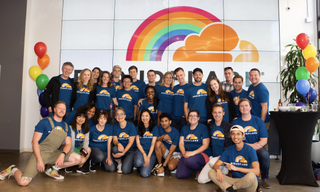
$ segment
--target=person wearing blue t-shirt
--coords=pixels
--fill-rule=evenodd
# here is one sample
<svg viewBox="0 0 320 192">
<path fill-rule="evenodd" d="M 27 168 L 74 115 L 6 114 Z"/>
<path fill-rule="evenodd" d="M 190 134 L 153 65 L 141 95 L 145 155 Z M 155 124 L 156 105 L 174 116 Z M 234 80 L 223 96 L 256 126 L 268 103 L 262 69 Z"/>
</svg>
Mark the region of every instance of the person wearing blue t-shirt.
<svg viewBox="0 0 320 192">
<path fill-rule="evenodd" d="M 109 124 L 105 124 L 107 123 L 108 115 L 106 112 L 100 112 L 98 116 L 98 124 L 91 127 L 90 130 L 89 139 L 90 137 L 89 144 L 90 148 L 91 146 L 91 154 L 90 159 L 89 168 L 91 172 L 95 172 L 97 168 L 95 166 L 101 162 L 104 165 L 105 171 L 109 172 L 113 172 L 115 169 L 115 163 L 114 159 L 111 154 L 112 141 L 113 137 L 113 127 Z"/>
<path fill-rule="evenodd" d="M 229 146 L 222 154 L 218 161 L 214 164 L 213 169 L 210 170 L 208 174 L 210 179 L 219 187 L 224 191 L 233 192 L 239 191 L 248 192 L 255 192 L 258 186 L 258 176 L 260 173 L 258 158 L 256 154 L 254 149 L 250 146 L 244 143 L 243 141 L 245 137 L 244 130 L 240 125 L 235 125 L 231 127 L 230 132 L 231 138 L 235 145 Z M 221 169 L 219 167 L 224 164 L 226 165 L 228 170 L 231 171 L 233 178 L 223 174 Z"/>
<path fill-rule="evenodd" d="M 103 111 L 107 112 L 108 116 L 108 124 L 112 124 L 114 122 L 110 111 L 110 107 L 112 102 L 117 106 L 118 106 L 118 102 L 116 96 L 115 90 L 112 86 L 111 88 L 111 74 L 107 71 L 103 71 L 101 74 L 99 85 L 96 86 L 96 94 L 94 100 L 95 103 L 99 111 Z"/>
<path fill-rule="evenodd" d="M 51 177 L 59 180 L 64 179 L 64 176 L 60 175 L 57 170 L 72 166 L 82 164 L 85 162 L 85 158 L 82 156 L 71 151 L 70 152 L 72 144 L 70 127 L 62 120 L 66 112 L 66 106 L 65 102 L 61 101 L 57 101 L 54 107 L 54 113 L 53 117 L 44 118 L 36 125 L 32 141 L 33 154 L 32 154 L 26 167 L 24 172 L 20 171 L 15 165 L 12 165 L 6 169 L 1 172 L 0 176 L 0 180 L 7 179 L 13 175 L 19 186 L 27 186 L 38 173 L 39 172 L 44 172 Z M 45 165 L 51 162 L 55 162 L 53 166 L 45 170 Z M 63 142 L 65 145 L 62 150 L 59 149 Z"/>
<path fill-rule="evenodd" d="M 148 83 L 141 87 L 141 89 L 139 91 L 139 96 L 140 100 L 147 97 L 146 96 L 145 93 L 145 88 L 146 90 L 147 86 L 154 86 L 156 89 L 158 94 L 160 86 L 161 85 L 156 84 L 155 79 L 156 81 L 156 74 L 154 70 L 149 70 L 147 73 Z M 140 103 L 140 102 L 139 100 L 139 105 Z"/>
<path fill-rule="evenodd" d="M 216 103 L 220 104 L 224 107 L 225 113 L 223 117 L 224 121 L 231 123 L 233 119 L 237 117 L 237 114 L 233 103 L 233 99 L 231 93 L 224 91 L 218 78 L 216 77 L 211 77 L 209 81 L 210 88 L 208 88 L 208 95 L 206 100 L 207 110 L 207 114 L 208 122 L 214 120 L 212 116 L 212 106 Z"/>
<path fill-rule="evenodd" d="M 133 123 L 136 118 L 137 113 L 138 109 L 137 103 L 138 101 L 138 95 L 130 88 L 131 86 L 132 80 L 131 76 L 127 75 L 124 75 L 122 79 L 123 86 L 124 88 L 116 92 L 116 96 L 120 107 L 124 109 L 126 113 L 126 120 Z"/>
<path fill-rule="evenodd" d="M 140 97 L 139 91 L 140 93 L 140 89 L 146 84 L 142 81 L 137 79 L 138 72 L 138 68 L 137 67 L 133 65 L 128 68 L 129 75 L 132 77 L 132 81 L 131 90 L 134 90 Z"/>
<path fill-rule="evenodd" d="M 146 93 L 147 99 L 143 100 L 142 103 L 139 108 L 139 112 L 138 121 L 140 121 L 140 116 L 141 112 L 143 109 L 147 109 L 151 112 L 153 121 L 157 124 L 157 120 L 158 108 L 159 101 L 157 95 L 156 88 L 153 86 L 149 86 L 145 89 L 146 91 Z"/>
<path fill-rule="evenodd" d="M 195 110 L 190 110 L 188 117 L 189 124 L 184 126 L 181 131 L 179 142 L 179 148 L 182 154 L 182 156 L 178 164 L 177 169 L 177 178 L 182 179 L 188 178 L 192 174 L 193 170 L 197 172 L 197 178 L 202 168 L 209 161 L 209 157 L 211 153 L 209 145 L 210 140 L 207 127 L 199 122 L 200 118 L 199 112 Z"/>
<path fill-rule="evenodd" d="M 52 77 L 48 83 L 45 90 L 44 91 L 43 96 L 45 104 L 45 105 L 48 109 L 50 118 L 52 115 L 53 117 L 53 110 L 52 110 L 55 103 L 60 100 L 65 102 L 67 106 L 67 111 L 65 117 L 67 117 L 71 111 L 75 100 L 76 99 L 75 95 L 71 94 L 73 93 L 73 89 L 76 89 L 75 83 L 73 78 L 69 78 L 69 77 L 72 73 L 74 68 L 73 64 L 70 62 L 65 62 L 62 67 L 62 74 L 58 76 Z"/>
<path fill-rule="evenodd" d="M 179 136 L 180 134 L 178 130 L 170 125 L 171 123 L 171 116 L 167 113 L 162 113 L 160 117 L 160 125 L 156 128 L 158 132 L 158 136 L 157 141 L 155 145 L 155 152 L 157 159 L 158 163 L 155 167 L 157 176 L 165 176 L 165 168 L 168 168 L 169 171 L 175 171 L 176 168 L 181 157 L 181 154 L 178 147 L 177 147 L 179 143 Z M 162 164 L 162 158 L 166 159 L 165 160 Z"/>
<path fill-rule="evenodd" d="M 157 91 L 157 95 L 160 101 L 159 105 L 158 118 L 158 126 L 159 124 L 159 118 L 162 113 L 167 113 L 171 115 L 172 115 L 172 111 L 174 106 L 173 103 L 174 95 L 172 91 L 172 89 L 174 85 L 174 81 L 172 72 L 166 72 L 163 77 L 163 80 L 160 86 L 159 91 L 158 93 Z"/>
<path fill-rule="evenodd" d="M 253 68 L 249 72 L 251 84 L 248 89 L 248 98 L 251 102 L 252 106 L 251 114 L 255 116 L 260 117 L 266 124 L 267 130 L 269 127 L 270 122 L 269 111 L 269 92 L 265 85 L 260 81 L 261 75 L 259 70 L 255 68 Z"/>
<path fill-rule="evenodd" d="M 112 147 L 112 154 L 114 158 L 118 165 L 117 168 L 117 172 L 120 173 L 128 174 L 132 172 L 133 168 L 134 155 L 136 147 L 133 147 L 134 142 L 136 137 L 138 134 L 136 128 L 133 123 L 130 122 L 125 120 L 126 118 L 126 114 L 124 109 L 120 107 L 116 108 L 115 115 L 115 117 L 118 123 L 114 124 L 113 129 L 114 127 L 114 132 L 113 141 L 114 147 Z"/>
<path fill-rule="evenodd" d="M 98 85 L 100 81 L 101 73 L 102 72 L 100 68 L 98 67 L 94 67 L 92 70 L 92 74 L 94 81 L 94 85 L 97 86 Z"/>
<path fill-rule="evenodd" d="M 185 124 L 186 126 L 186 120 L 184 112 L 184 100 L 183 102 L 184 94 L 185 90 L 190 86 L 185 80 L 185 75 L 184 71 L 181 67 L 177 67 L 174 72 L 175 76 L 179 83 L 179 84 L 174 86 L 173 91 L 174 96 L 173 105 L 174 106 L 172 112 L 172 126 L 176 128 L 180 131 Z"/>
<path fill-rule="evenodd" d="M 239 100 L 239 109 L 241 113 L 241 117 L 233 121 L 232 124 L 237 125 L 241 125 L 244 129 L 246 138 L 245 142 L 253 148 L 255 149 L 259 160 L 261 172 L 261 186 L 265 188 L 271 188 L 268 180 L 269 176 L 270 159 L 270 155 L 268 151 L 263 147 L 267 144 L 268 138 L 268 133 L 264 123 L 260 118 L 250 114 L 251 108 L 251 104 L 249 100 L 245 98 Z"/>
<path fill-rule="evenodd" d="M 200 123 L 207 125 L 207 111 L 206 102 L 208 85 L 201 82 L 203 77 L 203 73 L 202 69 L 196 67 L 193 71 L 193 77 L 195 82 L 186 89 L 184 93 L 184 99 L 183 97 L 184 105 L 184 112 L 187 120 L 188 118 L 188 114 L 190 110 L 195 110 L 199 111 L 200 115 Z"/>
<path fill-rule="evenodd" d="M 236 75 L 235 77 L 234 75 L 233 81 L 234 91 L 233 89 L 230 93 L 232 94 L 234 104 L 238 117 L 242 116 L 239 110 L 238 104 L 240 99 L 249 97 L 248 96 L 247 91 L 242 88 L 243 84 L 243 77 L 240 75 Z"/>
<path fill-rule="evenodd" d="M 212 116 L 213 114 L 214 121 L 210 121 L 209 124 L 208 124 L 211 142 L 212 156 L 210 156 L 209 161 L 203 168 L 200 173 L 198 177 L 198 182 L 201 183 L 206 183 L 211 181 L 211 180 L 208 176 L 208 172 L 219 158 L 225 149 L 233 144 L 230 135 L 229 131 L 232 126 L 233 125 L 223 120 L 223 117 L 225 113 L 224 108 L 221 104 L 215 104 L 213 105 Z M 220 169 L 223 169 L 227 171 L 226 168 L 221 167 Z"/>
<path fill-rule="evenodd" d="M 157 139 L 158 133 L 157 129 L 155 129 L 156 125 L 152 119 L 151 112 L 147 109 L 143 109 L 140 114 L 139 122 L 137 127 L 138 129 L 138 133 L 139 133 L 136 137 L 136 144 L 138 149 L 135 151 L 134 160 L 134 166 L 139 168 L 140 166 L 140 175 L 145 178 L 150 176 L 151 172 L 156 160 L 156 157 L 154 151 L 155 144 Z"/>
</svg>

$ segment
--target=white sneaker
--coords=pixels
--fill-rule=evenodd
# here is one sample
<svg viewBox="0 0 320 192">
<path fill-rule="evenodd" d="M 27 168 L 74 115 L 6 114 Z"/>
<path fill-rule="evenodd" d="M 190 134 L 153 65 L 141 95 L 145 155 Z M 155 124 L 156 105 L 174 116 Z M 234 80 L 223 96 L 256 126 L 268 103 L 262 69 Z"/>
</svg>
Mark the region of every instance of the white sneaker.
<svg viewBox="0 0 320 192">
<path fill-rule="evenodd" d="M 64 179 L 64 176 L 60 175 L 59 176 L 58 170 L 55 169 L 51 167 L 49 168 L 45 171 L 45 174 L 55 179 L 60 180 Z"/>
<path fill-rule="evenodd" d="M 14 175 L 13 174 L 12 169 L 17 167 L 14 165 L 9 166 L 7 169 L 6 169 L 1 172 L 0 175 L 0 180 L 4 180 L 10 178 L 10 176 Z"/>
<path fill-rule="evenodd" d="M 117 168 L 117 172 L 120 173 L 122 173 L 122 164 L 118 164 Z"/>
<path fill-rule="evenodd" d="M 165 172 L 161 173 L 157 173 L 157 177 L 158 176 L 162 177 L 165 176 Z"/>
<path fill-rule="evenodd" d="M 174 170 L 169 173 L 173 174 L 176 174 L 177 170 L 177 169 Z"/>
</svg>

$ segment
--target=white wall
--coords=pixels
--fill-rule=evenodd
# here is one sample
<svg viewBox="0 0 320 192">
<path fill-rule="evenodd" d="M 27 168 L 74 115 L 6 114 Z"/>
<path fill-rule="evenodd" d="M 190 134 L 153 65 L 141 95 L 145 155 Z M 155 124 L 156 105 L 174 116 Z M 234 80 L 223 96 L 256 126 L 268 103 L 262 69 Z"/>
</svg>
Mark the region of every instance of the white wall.
<svg viewBox="0 0 320 192">
<path fill-rule="evenodd" d="M 50 78 L 60 73 L 59 65 L 60 55 L 61 24 L 63 0 L 27 0 L 27 11 L 25 35 L 24 62 L 23 74 L 21 119 L 20 150 L 21 152 L 26 151 L 32 151 L 32 147 L 31 142 L 35 126 L 41 118 L 39 110 L 39 105 L 37 93 L 37 87 L 35 81 L 30 78 L 28 72 L 30 67 L 34 65 L 38 65 L 37 61 L 37 57 L 34 51 L 34 45 L 40 41 L 44 42 L 47 46 L 47 53 L 50 58 L 50 63 L 48 67 L 42 71 Z"/>
<path fill-rule="evenodd" d="M 28 72 L 29 68 L 34 65 L 37 65 L 37 57 L 34 52 L 33 48 L 36 43 L 40 41 L 44 42 L 47 45 L 48 49 L 47 53 L 51 60 L 49 66 L 42 72 L 50 78 L 60 73 L 59 65 L 60 55 L 61 22 L 62 14 L 63 0 L 28 0 L 26 25 L 25 48 L 23 78 L 22 103 L 21 116 L 21 127 L 20 148 L 21 152 L 32 150 L 31 142 L 35 125 L 37 124 L 40 119 L 39 112 L 39 104 L 36 92 L 37 87 L 34 81 L 29 77 Z M 293 43 L 293 39 L 300 33 L 307 33 L 310 37 L 312 45 L 317 46 L 316 41 L 317 36 L 316 15 L 316 0 L 309 0 L 309 4 L 310 10 L 309 14 L 312 19 L 312 23 L 306 23 L 305 19 L 307 16 L 306 0 L 279 0 L 280 22 L 280 38 L 282 69 L 284 57 L 287 51 L 284 46 L 290 43 Z M 290 12 L 286 9 L 290 5 Z"/>
</svg>

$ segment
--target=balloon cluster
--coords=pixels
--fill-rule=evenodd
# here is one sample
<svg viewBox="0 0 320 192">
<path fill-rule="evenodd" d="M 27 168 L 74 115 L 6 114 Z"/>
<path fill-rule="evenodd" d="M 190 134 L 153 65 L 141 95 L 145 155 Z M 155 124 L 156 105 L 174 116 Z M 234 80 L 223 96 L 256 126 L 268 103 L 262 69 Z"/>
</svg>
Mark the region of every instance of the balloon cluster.
<svg viewBox="0 0 320 192">
<path fill-rule="evenodd" d="M 311 103 L 316 99 L 317 95 L 317 94 L 316 90 L 310 87 L 309 79 L 311 74 L 312 73 L 317 70 L 319 66 L 319 62 L 317 58 L 316 59 L 317 52 L 316 48 L 313 46 L 309 44 L 309 37 L 306 33 L 301 33 L 297 36 L 296 41 L 298 47 L 302 49 L 302 54 L 306 61 L 305 63 L 305 67 L 300 67 L 296 70 L 295 75 L 298 81 L 296 84 L 296 88 L 299 93 L 303 95 L 307 103 Z"/>
<path fill-rule="evenodd" d="M 42 117 L 47 117 L 49 113 L 48 109 L 45 105 L 45 103 L 43 97 L 43 92 L 47 85 L 49 81 L 48 75 L 42 74 L 42 70 L 43 70 L 48 66 L 50 62 L 50 58 L 49 57 L 46 53 L 47 49 L 47 47 L 44 42 L 39 42 L 35 44 L 34 49 L 35 52 L 38 57 L 38 65 L 40 66 L 34 66 L 30 67 L 29 71 L 29 75 L 32 79 L 36 81 L 37 89 L 37 94 L 39 98 L 39 102 L 41 106 L 40 113 Z"/>
</svg>

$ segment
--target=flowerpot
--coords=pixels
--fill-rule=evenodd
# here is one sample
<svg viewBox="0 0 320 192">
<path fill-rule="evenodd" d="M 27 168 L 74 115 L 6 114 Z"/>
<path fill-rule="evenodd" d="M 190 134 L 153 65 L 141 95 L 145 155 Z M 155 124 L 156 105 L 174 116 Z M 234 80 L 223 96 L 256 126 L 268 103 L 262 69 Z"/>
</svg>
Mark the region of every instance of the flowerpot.
<svg viewBox="0 0 320 192">
<path fill-rule="evenodd" d="M 320 162 L 320 141 L 314 140 L 312 142 L 311 156 L 311 160 L 315 162 Z"/>
</svg>

